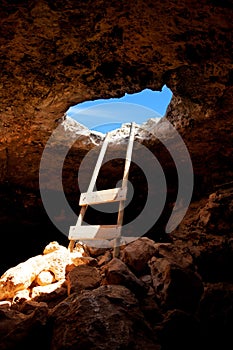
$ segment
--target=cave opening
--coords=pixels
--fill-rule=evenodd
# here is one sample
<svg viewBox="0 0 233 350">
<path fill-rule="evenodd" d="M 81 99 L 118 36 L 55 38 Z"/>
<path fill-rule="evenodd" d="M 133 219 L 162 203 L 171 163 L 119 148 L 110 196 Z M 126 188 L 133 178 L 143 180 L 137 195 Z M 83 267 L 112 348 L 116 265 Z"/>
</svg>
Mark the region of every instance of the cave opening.
<svg viewBox="0 0 233 350">
<path fill-rule="evenodd" d="M 125 93 L 124 97 L 105 99 L 101 99 L 83 102 L 77 105 L 71 106 L 67 111 L 67 116 L 73 119 L 91 130 L 100 132 L 104 134 L 107 132 L 120 128 L 125 123 L 129 123 L 133 121 L 140 125 L 151 118 L 160 118 L 165 115 L 168 106 L 172 97 L 172 92 L 165 84 L 161 91 L 153 91 L 150 89 L 145 89 L 137 93 L 129 94 Z"/>
</svg>

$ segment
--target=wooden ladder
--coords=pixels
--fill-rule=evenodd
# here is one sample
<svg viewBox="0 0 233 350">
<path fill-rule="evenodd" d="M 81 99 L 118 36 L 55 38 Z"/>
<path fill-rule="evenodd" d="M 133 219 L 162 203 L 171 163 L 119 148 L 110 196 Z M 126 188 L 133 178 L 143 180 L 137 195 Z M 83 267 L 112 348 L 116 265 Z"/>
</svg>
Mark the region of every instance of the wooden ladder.
<svg viewBox="0 0 233 350">
<path fill-rule="evenodd" d="M 109 141 L 109 133 L 107 133 L 98 157 L 97 161 L 87 192 L 81 194 L 79 204 L 81 208 L 77 222 L 75 226 L 71 226 L 69 232 L 69 239 L 70 241 L 68 249 L 72 251 L 77 240 L 81 241 L 106 240 L 114 240 L 114 255 L 115 257 L 119 256 L 119 247 L 122 238 L 125 243 L 127 241 L 127 237 L 121 237 L 121 232 L 123 221 L 125 203 L 127 196 L 127 183 L 131 161 L 134 139 L 134 123 L 131 123 L 129 138 L 127 149 L 122 183 L 121 187 L 105 190 L 97 191 L 93 191 L 95 186 L 96 182 L 107 148 Z M 108 203 L 109 202 L 119 202 L 118 216 L 116 225 L 82 225 L 84 216 L 89 205 L 104 203 Z"/>
</svg>

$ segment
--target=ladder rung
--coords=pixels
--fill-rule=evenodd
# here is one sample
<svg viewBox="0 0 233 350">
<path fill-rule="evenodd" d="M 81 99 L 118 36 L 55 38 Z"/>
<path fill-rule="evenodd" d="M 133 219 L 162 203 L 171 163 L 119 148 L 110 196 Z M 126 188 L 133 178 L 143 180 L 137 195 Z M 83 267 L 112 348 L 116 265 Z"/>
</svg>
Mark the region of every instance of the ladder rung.
<svg viewBox="0 0 233 350">
<path fill-rule="evenodd" d="M 115 244 L 115 240 L 97 239 L 82 239 L 82 241 L 83 243 L 88 245 L 89 246 L 104 248 L 113 248 Z M 122 236 L 121 239 L 121 244 L 126 244 L 131 243 L 131 242 L 136 240 L 141 237 L 128 237 Z"/>
<path fill-rule="evenodd" d="M 69 239 L 72 240 L 81 240 L 100 239 L 104 239 L 109 240 L 114 239 L 119 235 L 121 231 L 121 227 L 117 227 L 116 225 L 89 225 L 85 226 L 71 226 L 70 228 L 69 235 Z"/>
<path fill-rule="evenodd" d="M 82 243 L 87 245 L 91 247 L 99 248 L 103 248 L 110 249 L 114 247 L 114 242 L 115 240 L 94 239 L 90 240 L 90 239 L 88 240 L 82 239 Z"/>
<path fill-rule="evenodd" d="M 80 197 L 79 205 L 82 206 L 87 205 L 104 203 L 109 202 L 113 202 L 126 200 L 126 194 L 127 188 L 112 188 L 114 189 L 103 190 L 99 191 L 82 193 Z"/>
</svg>

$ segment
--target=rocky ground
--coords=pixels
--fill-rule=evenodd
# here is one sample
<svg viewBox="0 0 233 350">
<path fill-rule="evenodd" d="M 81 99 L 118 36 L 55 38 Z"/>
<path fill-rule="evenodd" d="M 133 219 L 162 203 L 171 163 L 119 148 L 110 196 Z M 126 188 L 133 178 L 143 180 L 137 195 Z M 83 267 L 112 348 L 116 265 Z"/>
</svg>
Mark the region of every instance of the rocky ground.
<svg viewBox="0 0 233 350">
<path fill-rule="evenodd" d="M 113 258 L 112 249 L 92 248 L 78 242 L 72 253 L 65 247 L 53 241 L 45 247 L 43 254 L 35 256 L 6 271 L 0 279 L 0 319 L 1 349 L 30 349 L 35 346 L 45 349 L 166 349 L 231 349 L 233 344 L 232 339 L 233 315 L 233 241 L 231 221 L 233 208 L 232 193 L 232 183 L 224 188 L 219 189 L 200 204 L 194 203 L 190 206 L 186 219 L 173 234 L 171 243 L 156 243 L 148 238 L 143 237 L 121 247 L 119 258 Z"/>
</svg>

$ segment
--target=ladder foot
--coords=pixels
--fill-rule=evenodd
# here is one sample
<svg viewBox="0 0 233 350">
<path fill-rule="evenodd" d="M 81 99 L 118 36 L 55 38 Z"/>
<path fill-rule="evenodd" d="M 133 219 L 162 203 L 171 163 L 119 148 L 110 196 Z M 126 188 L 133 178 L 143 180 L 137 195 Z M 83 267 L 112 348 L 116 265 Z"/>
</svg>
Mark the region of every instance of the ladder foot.
<svg viewBox="0 0 233 350">
<path fill-rule="evenodd" d="M 114 244 L 113 257 L 115 258 L 119 258 L 120 254 L 120 238 L 116 238 Z"/>
<path fill-rule="evenodd" d="M 68 247 L 69 252 L 73 252 L 74 247 L 75 243 L 75 241 L 73 240 L 71 240 Z"/>
</svg>

